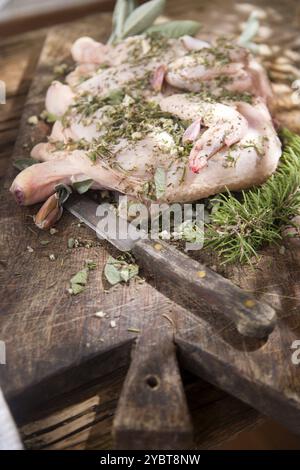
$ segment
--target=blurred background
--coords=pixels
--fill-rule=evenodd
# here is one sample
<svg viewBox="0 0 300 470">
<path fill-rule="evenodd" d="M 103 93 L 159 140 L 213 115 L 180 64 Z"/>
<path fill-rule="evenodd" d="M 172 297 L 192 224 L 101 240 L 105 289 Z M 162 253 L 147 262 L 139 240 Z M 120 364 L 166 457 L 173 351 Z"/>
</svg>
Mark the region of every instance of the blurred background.
<svg viewBox="0 0 300 470">
<path fill-rule="evenodd" d="M 95 12 L 113 10 L 114 0 L 0 0 L 0 36 L 4 38 L 24 32 L 75 19 Z M 234 439 L 221 446 L 222 449 L 300 449 L 300 438 L 291 434 L 281 426 L 268 419 L 264 419 L 261 424 L 252 430 L 240 434 Z M 253 9 L 258 8 L 267 4 L 278 7 L 277 13 L 285 9 L 283 15 L 289 25 L 295 25 L 299 18 L 300 7 L 297 1 L 289 1 L 290 9 L 285 2 L 268 1 L 242 2 L 233 2 L 229 0 L 210 2 L 209 12 L 216 26 L 222 17 L 222 23 L 228 22 L 228 31 L 236 20 L 232 14 L 233 8 L 239 8 L 249 14 Z M 195 13 L 201 15 L 200 21 L 203 20 L 204 15 L 202 6 L 203 2 L 198 0 L 190 0 L 183 2 L 173 0 L 168 2 L 168 9 L 167 13 L 179 16 L 183 14 L 187 17 L 195 18 Z M 1 45 L 0 47 L 0 60 L 1 58 Z"/>
<path fill-rule="evenodd" d="M 112 10 L 114 4 L 114 0 L 25 0 L 0 0 L 0 36 L 9 35 L 25 31 L 31 29 L 35 29 L 55 23 L 65 22 L 93 12 L 106 11 Z"/>
</svg>

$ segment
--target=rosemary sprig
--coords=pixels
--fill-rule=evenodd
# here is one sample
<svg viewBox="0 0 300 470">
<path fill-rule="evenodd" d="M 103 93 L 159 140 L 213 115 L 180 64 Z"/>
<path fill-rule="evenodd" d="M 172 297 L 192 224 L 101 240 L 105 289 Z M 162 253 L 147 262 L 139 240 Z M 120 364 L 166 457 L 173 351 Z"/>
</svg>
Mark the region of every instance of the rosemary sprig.
<svg viewBox="0 0 300 470">
<path fill-rule="evenodd" d="M 251 189 L 238 194 L 228 192 L 213 199 L 214 203 L 210 223 L 206 225 L 205 246 L 216 250 L 223 259 L 223 263 L 242 262 L 251 263 L 251 258 L 258 255 L 258 251 L 264 244 L 278 242 L 281 238 L 281 226 L 287 224 L 291 218 L 300 212 L 300 136 L 285 129 L 281 133 L 284 146 L 283 153 L 277 171 L 260 187 Z"/>
</svg>

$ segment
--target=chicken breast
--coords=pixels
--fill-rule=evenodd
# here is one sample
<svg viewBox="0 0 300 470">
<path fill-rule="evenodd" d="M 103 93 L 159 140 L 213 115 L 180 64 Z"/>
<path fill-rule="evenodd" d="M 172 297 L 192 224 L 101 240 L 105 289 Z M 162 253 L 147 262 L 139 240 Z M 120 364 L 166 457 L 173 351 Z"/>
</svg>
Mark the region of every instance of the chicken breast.
<svg viewBox="0 0 300 470">
<path fill-rule="evenodd" d="M 56 185 L 62 182 L 71 186 L 75 181 L 92 179 L 94 188 L 115 190 L 144 201 L 189 202 L 215 194 L 226 189 L 240 190 L 262 182 L 275 171 L 281 152 L 281 145 L 273 126 L 267 103 L 269 88 L 264 72 L 247 51 L 233 44 L 218 42 L 214 45 L 189 37 L 171 40 L 154 35 L 129 38 L 116 46 L 103 45 L 88 38 L 81 38 L 73 44 L 72 53 L 78 65 L 67 78 L 67 84 L 53 82 L 46 95 L 46 109 L 57 117 L 48 141 L 34 146 L 31 156 L 40 162 L 22 171 L 13 182 L 11 190 L 19 204 L 31 204 L 44 200 L 54 192 Z"/>
</svg>

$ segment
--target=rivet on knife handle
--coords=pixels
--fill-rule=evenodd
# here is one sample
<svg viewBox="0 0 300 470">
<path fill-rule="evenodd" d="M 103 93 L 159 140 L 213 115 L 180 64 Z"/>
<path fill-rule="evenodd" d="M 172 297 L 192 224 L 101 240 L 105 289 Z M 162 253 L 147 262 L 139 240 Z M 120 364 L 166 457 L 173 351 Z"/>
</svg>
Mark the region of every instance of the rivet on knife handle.
<svg viewBox="0 0 300 470">
<path fill-rule="evenodd" d="M 159 272 L 169 279 L 169 282 L 179 290 L 186 294 L 192 296 L 198 300 L 202 299 L 225 314 L 230 320 L 234 322 L 238 331 L 243 335 L 251 337 L 263 338 L 269 335 L 274 328 L 276 321 L 276 314 L 273 308 L 267 304 L 259 301 L 254 297 L 235 285 L 229 280 L 211 270 L 205 266 L 190 258 L 176 249 L 161 241 L 157 242 L 146 239 L 137 242 L 132 250 L 135 257 L 140 265 L 154 274 Z"/>
</svg>

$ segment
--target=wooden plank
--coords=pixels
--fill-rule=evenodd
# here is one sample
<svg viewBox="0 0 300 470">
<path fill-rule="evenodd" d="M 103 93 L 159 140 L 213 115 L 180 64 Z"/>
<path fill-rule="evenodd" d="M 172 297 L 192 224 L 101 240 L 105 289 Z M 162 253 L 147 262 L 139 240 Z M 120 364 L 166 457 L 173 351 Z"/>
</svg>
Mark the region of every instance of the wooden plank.
<svg viewBox="0 0 300 470">
<path fill-rule="evenodd" d="M 248 292 L 242 290 L 230 281 L 209 268 L 203 264 L 191 259 L 177 249 L 162 241 L 156 243 L 150 240 L 140 240 L 134 247 L 132 251 L 140 266 L 153 275 L 157 272 L 172 285 L 173 289 L 182 293 L 189 292 L 189 297 L 194 298 L 197 303 L 203 301 L 211 307 L 216 309 L 234 323 L 239 333 L 247 337 L 266 338 L 273 330 L 276 323 L 276 314 L 274 309 L 267 304 L 259 301 Z"/>
<path fill-rule="evenodd" d="M 50 400 L 35 416 L 31 416 L 30 422 L 21 426 L 21 436 L 26 449 L 35 449 L 56 450 L 67 449 L 72 450 L 95 449 L 111 449 L 113 445 L 111 433 L 112 422 L 126 372 L 126 368 L 116 368 L 112 373 L 102 378 L 100 382 L 89 381 L 82 387 L 62 396 L 58 399 Z"/>
<path fill-rule="evenodd" d="M 1 12 L 0 19 L 0 37 L 6 37 L 10 35 L 65 22 L 81 18 L 92 13 L 98 13 L 112 10 L 115 0 L 47 0 L 42 2 L 35 0 L 26 1 L 16 0 L 12 0 Z"/>
<path fill-rule="evenodd" d="M 126 330 L 132 326 L 139 326 L 140 318 L 135 318 L 134 311 L 151 311 L 161 297 L 150 285 L 134 284 L 128 288 L 119 285 L 112 295 L 106 294 L 103 289 L 102 268 L 108 256 L 107 245 L 95 240 L 85 228 L 73 223 L 73 219 L 67 216 L 59 229 L 59 235 L 50 237 L 50 242 L 45 251 L 39 240 L 50 236 L 28 230 L 29 215 L 36 209 L 32 208 L 16 213 L 14 204 L 5 191 L 1 195 L 3 207 L 2 214 L 6 225 L 1 238 L 3 265 L 2 275 L 5 280 L 6 289 L 5 300 L 2 305 L 3 340 L 7 341 L 7 355 L 11 358 L 2 374 L 5 390 L 10 397 L 17 396 L 36 384 L 56 375 L 70 367 L 74 367 L 93 358 L 98 352 L 109 350 L 120 344 L 130 342 L 134 335 Z M 27 143 L 31 145 L 31 130 L 26 121 L 28 115 L 37 113 L 43 109 L 44 92 L 52 77 L 54 64 L 68 57 L 70 44 L 77 36 L 88 32 L 98 38 L 104 37 L 109 27 L 110 16 L 99 16 L 77 24 L 75 28 L 62 28 L 56 31 L 49 38 L 40 62 L 40 75 L 36 77 L 26 108 L 21 127 L 20 136 L 26 136 Z M 72 297 L 66 292 L 71 275 L 83 266 L 84 259 L 95 259 L 100 269 L 91 274 L 91 284 L 80 298 Z M 72 251 L 67 249 L 67 241 L 70 236 L 81 240 L 83 246 Z M 109 320 L 100 321 L 94 314 L 99 308 L 107 312 Z M 16 321 L 19 326 L 17 345 L 11 339 Z M 122 321 L 115 330 L 110 327 L 110 319 L 118 320 L 121 316 Z M 16 144 L 16 152 L 24 154 L 24 139 Z M 29 353 L 24 362 L 25 368 L 23 372 L 19 367 L 25 350 Z M 169 311 L 168 298 L 162 302 L 162 311 Z M 36 129 L 36 137 L 40 138 L 45 131 L 44 127 Z M 52 251 L 56 256 L 56 262 L 51 262 L 48 256 Z M 32 257 L 25 247 L 33 245 L 34 254 Z M 63 32 L 63 46 L 56 38 Z M 12 249 L 17 256 L 12 260 L 9 255 Z M 92 238 L 91 248 L 85 247 Z M 37 359 L 44 361 L 44 368 Z M 120 356 L 127 357 L 122 350 Z M 65 379 L 65 386 L 69 380 Z"/>
</svg>

